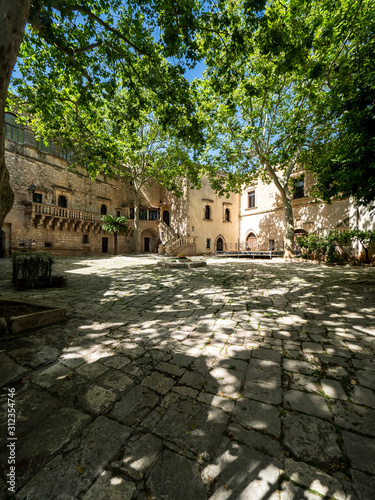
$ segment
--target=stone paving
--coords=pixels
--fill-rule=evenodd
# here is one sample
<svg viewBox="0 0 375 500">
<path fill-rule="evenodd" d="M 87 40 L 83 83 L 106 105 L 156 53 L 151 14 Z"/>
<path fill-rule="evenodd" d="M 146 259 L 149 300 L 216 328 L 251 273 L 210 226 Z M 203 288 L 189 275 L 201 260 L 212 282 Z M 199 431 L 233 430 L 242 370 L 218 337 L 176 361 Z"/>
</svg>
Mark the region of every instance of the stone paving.
<svg viewBox="0 0 375 500">
<path fill-rule="evenodd" d="M 68 283 L 66 288 L 15 292 L 10 284 L 11 260 L 0 261 L 1 297 L 67 307 L 68 321 L 15 336 L 1 341 L 0 368 L 2 415 L 7 415 L 7 388 L 16 388 L 16 498 L 29 500 L 72 499 L 97 500 L 155 499 L 172 500 L 290 500 L 332 498 L 338 500 L 374 500 L 375 494 L 375 268 L 335 267 L 299 262 L 208 259 L 208 266 L 191 269 L 170 269 L 157 266 L 158 258 L 152 255 L 104 258 L 59 258 L 54 265 L 54 273 L 67 275 Z M 2 478 L 0 482 L 0 497 L 7 498 L 7 428 L 5 418 L 0 420 Z"/>
</svg>

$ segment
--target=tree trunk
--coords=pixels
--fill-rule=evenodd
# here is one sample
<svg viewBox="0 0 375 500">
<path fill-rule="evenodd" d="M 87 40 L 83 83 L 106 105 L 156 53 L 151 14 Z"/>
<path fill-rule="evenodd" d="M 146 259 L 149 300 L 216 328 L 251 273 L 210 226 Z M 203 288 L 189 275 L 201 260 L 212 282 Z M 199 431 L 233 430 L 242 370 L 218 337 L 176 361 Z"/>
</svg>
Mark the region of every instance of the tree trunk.
<svg viewBox="0 0 375 500">
<path fill-rule="evenodd" d="M 5 160 L 5 105 L 8 87 L 13 69 L 18 55 L 21 42 L 23 38 L 25 26 L 30 8 L 31 0 L 1 0 L 0 3 L 0 230 L 2 226 L 5 218 L 13 206 L 14 195 L 9 182 L 9 173 L 6 167 Z"/>
<path fill-rule="evenodd" d="M 284 183 L 282 183 L 276 174 L 275 170 L 272 167 L 268 162 L 264 162 L 267 171 L 273 181 L 281 196 L 284 208 L 285 222 L 285 235 L 284 254 L 284 258 L 292 258 L 294 255 L 293 251 L 294 237 L 294 221 L 291 200 L 290 192 L 287 184 L 292 170 L 290 172 L 284 179 Z"/>
<path fill-rule="evenodd" d="M 294 221 L 291 201 L 289 193 L 285 193 L 285 199 L 283 199 L 284 206 L 285 222 L 286 225 L 285 230 L 285 239 L 284 254 L 284 258 L 292 258 L 294 255 L 293 251 L 294 237 Z"/>
<path fill-rule="evenodd" d="M 134 230 L 133 237 L 134 241 L 133 242 L 133 248 L 135 252 L 139 252 L 139 194 L 137 190 L 134 190 Z"/>
<path fill-rule="evenodd" d="M 118 253 L 118 233 L 116 233 L 118 232 L 114 233 L 114 255 L 118 255 L 119 251 Z"/>
</svg>

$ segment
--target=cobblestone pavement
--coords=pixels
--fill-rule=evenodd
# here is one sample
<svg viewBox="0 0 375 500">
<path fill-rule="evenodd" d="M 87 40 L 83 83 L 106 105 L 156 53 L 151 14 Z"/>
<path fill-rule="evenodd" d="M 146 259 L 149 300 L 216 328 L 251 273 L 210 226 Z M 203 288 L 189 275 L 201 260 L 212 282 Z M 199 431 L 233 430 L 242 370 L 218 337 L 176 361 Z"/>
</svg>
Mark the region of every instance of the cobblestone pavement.
<svg viewBox="0 0 375 500">
<path fill-rule="evenodd" d="M 339 500 L 373 500 L 375 496 L 375 268 L 335 267 L 305 263 L 208 259 L 208 266 L 195 269 L 169 269 L 156 266 L 157 256 L 56 259 L 55 274 L 64 273 L 68 278 L 67 288 L 16 292 L 10 287 L 11 260 L 0 261 L 1 297 L 67 307 L 68 321 L 3 340 L 0 361 L 1 387 L 16 389 L 16 498 L 31 500 L 72 499 L 97 500 L 151 499 L 176 500 L 290 500 L 332 498 Z M 1 420 L 1 462 L 4 473 L 0 488 L 6 499 L 7 428 L 5 418 Z M 7 415 L 7 399 L 3 396 L 2 415 Z"/>
</svg>

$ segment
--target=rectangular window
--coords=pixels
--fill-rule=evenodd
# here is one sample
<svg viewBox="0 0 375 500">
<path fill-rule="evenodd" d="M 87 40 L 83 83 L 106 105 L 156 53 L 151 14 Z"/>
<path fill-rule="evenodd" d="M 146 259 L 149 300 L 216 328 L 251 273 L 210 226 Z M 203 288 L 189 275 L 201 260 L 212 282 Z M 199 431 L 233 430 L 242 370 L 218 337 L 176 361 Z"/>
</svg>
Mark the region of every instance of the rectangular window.
<svg viewBox="0 0 375 500">
<path fill-rule="evenodd" d="M 251 191 L 249 192 L 248 193 L 248 208 L 255 208 L 255 191 Z"/>
<path fill-rule="evenodd" d="M 50 242 L 45 242 L 44 245 L 45 248 L 52 248 L 52 243 Z"/>
<path fill-rule="evenodd" d="M 87 234 L 83 234 L 83 236 L 82 243 L 84 244 L 88 244 L 88 236 Z"/>
<path fill-rule="evenodd" d="M 211 248 L 211 239 L 207 239 L 206 242 L 206 248 L 209 249 Z"/>
<path fill-rule="evenodd" d="M 58 198 L 58 207 L 65 208 L 67 208 L 67 198 L 65 196 L 61 195 Z"/>
<path fill-rule="evenodd" d="M 107 213 L 107 206 L 103 204 L 102 203 L 100 211 L 101 215 L 106 215 Z"/>
<path fill-rule="evenodd" d="M 211 207 L 208 205 L 206 205 L 205 210 L 205 218 L 206 220 L 210 220 L 211 218 Z"/>
<path fill-rule="evenodd" d="M 141 209 L 143 210 L 139 210 L 139 220 L 147 220 L 147 210 Z"/>
<path fill-rule="evenodd" d="M 156 210 L 149 210 L 149 220 L 158 220 L 158 211 Z"/>
<path fill-rule="evenodd" d="M 117 211 L 117 217 L 120 217 L 121 215 L 120 211 Z"/>
<path fill-rule="evenodd" d="M 34 191 L 33 196 L 33 202 L 38 203 L 42 203 L 43 195 L 40 193 L 35 193 Z"/>
<path fill-rule="evenodd" d="M 293 198 L 296 199 L 304 197 L 304 178 L 301 178 L 295 182 L 294 185 L 293 194 Z"/>
<path fill-rule="evenodd" d="M 130 207 L 129 212 L 129 219 L 133 220 L 134 218 L 134 207 Z"/>
<path fill-rule="evenodd" d="M 269 250 L 271 251 L 275 251 L 275 241 L 274 239 L 270 239 L 269 242 Z"/>
</svg>

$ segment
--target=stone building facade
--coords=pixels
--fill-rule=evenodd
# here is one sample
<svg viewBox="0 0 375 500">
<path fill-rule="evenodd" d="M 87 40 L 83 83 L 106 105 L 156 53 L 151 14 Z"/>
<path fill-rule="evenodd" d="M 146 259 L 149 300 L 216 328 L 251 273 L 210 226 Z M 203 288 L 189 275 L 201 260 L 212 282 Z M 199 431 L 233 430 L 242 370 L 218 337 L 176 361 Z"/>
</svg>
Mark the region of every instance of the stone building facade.
<svg viewBox="0 0 375 500">
<path fill-rule="evenodd" d="M 15 197 L 14 206 L 6 218 L 0 234 L 0 256 L 9 256 L 16 251 L 45 251 L 57 255 L 73 255 L 114 253 L 114 237 L 102 231 L 101 218 L 105 214 L 126 216 L 129 220 L 129 234 L 117 236 L 119 253 L 131 252 L 134 247 L 134 196 L 130 185 L 101 175 L 93 181 L 84 169 L 69 170 L 69 155 L 54 144 L 37 142 L 31 129 L 26 126 L 17 124 L 13 115 L 7 114 L 6 127 L 6 160 Z M 203 178 L 200 189 L 193 189 L 188 181 L 181 181 L 183 186 L 183 196 L 179 198 L 159 185 L 148 186 L 141 194 L 138 247 L 141 252 L 152 253 L 199 255 L 229 250 L 283 251 L 285 219 L 281 198 L 273 183 L 266 184 L 260 180 L 244 189 L 241 195 L 233 193 L 226 197 L 219 197 L 211 188 L 207 178 Z M 316 234 L 325 230 L 355 228 L 371 229 L 375 228 L 373 214 L 369 209 L 355 207 L 350 200 L 338 200 L 328 205 L 311 196 L 312 179 L 305 171 L 295 174 L 292 203 L 296 234 Z M 358 256 L 361 249 L 355 248 Z"/>
<path fill-rule="evenodd" d="M 267 185 L 259 179 L 256 183 L 246 187 L 241 196 L 240 219 L 241 217 L 240 238 L 243 247 L 255 250 L 267 250 L 282 251 L 283 247 L 285 224 L 284 209 L 280 195 L 273 183 Z M 296 235 L 316 234 L 333 229 L 342 229 L 349 228 L 350 222 L 350 203 L 348 199 L 334 201 L 330 206 L 311 196 L 310 191 L 313 184 L 312 178 L 304 171 L 296 173 L 293 194 L 292 205 Z"/>
<path fill-rule="evenodd" d="M 129 253 L 134 247 L 134 194 L 129 184 L 100 175 L 93 181 L 83 168 L 69 169 L 69 155 L 54 144 L 37 142 L 31 129 L 16 122 L 13 115 L 8 114 L 6 126 L 6 162 L 10 175 L 10 180 L 15 196 L 14 206 L 6 218 L 0 234 L 0 256 L 9 256 L 16 251 L 45 251 L 57 255 L 72 255 L 114 253 L 114 237 L 102 231 L 101 217 L 106 214 L 126 216 L 129 220 L 129 234 L 118 236 L 119 253 Z M 235 240 L 238 236 L 239 221 L 238 212 L 238 196 L 234 195 L 222 200 L 211 190 L 206 179 L 202 180 L 202 189 L 195 191 L 187 181 L 183 182 L 184 196 L 178 198 L 159 185 L 149 186 L 142 191 L 140 198 L 138 245 L 139 251 L 154 253 L 159 251 L 171 254 L 183 253 L 190 255 L 213 252 L 218 243 L 220 249 L 227 241 Z"/>
</svg>

